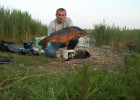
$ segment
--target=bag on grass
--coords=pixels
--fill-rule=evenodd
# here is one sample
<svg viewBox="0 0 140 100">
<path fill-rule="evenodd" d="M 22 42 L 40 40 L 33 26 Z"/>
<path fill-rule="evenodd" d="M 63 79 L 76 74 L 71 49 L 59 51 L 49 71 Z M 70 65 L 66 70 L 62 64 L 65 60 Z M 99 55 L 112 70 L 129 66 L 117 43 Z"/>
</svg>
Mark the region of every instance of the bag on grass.
<svg viewBox="0 0 140 100">
<path fill-rule="evenodd" d="M 19 53 L 21 51 L 20 47 L 12 42 L 7 42 L 3 40 L 0 42 L 0 51 L 10 52 Z"/>
<path fill-rule="evenodd" d="M 90 57 L 90 53 L 86 50 L 78 50 L 77 52 L 76 50 L 75 57 L 75 58 L 80 59 L 82 59 Z"/>
<path fill-rule="evenodd" d="M 4 64 L 12 62 L 12 57 L 0 56 L 0 64 Z"/>
<path fill-rule="evenodd" d="M 23 44 L 24 48 L 22 48 L 20 53 L 18 54 L 26 55 L 30 55 L 35 56 L 40 54 L 34 50 L 33 47 L 33 42 L 31 41 L 25 41 Z"/>
</svg>

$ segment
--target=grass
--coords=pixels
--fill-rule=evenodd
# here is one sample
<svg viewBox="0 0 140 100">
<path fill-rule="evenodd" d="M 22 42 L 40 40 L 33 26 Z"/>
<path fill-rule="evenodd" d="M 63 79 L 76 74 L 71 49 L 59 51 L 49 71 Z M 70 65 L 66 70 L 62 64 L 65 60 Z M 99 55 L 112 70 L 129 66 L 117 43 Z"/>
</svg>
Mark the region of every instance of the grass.
<svg viewBox="0 0 140 100">
<path fill-rule="evenodd" d="M 3 55 L 8 56 L 10 56 L 9 55 L 13 57 L 13 62 L 9 64 L 1 64 L 0 67 L 0 74 L 1 72 L 0 81 L 0 99 L 3 100 L 10 100 L 8 99 L 15 100 L 83 100 L 134 100 L 138 100 L 140 97 L 140 89 L 139 91 L 140 85 L 140 55 L 138 54 L 137 54 L 133 57 L 126 57 L 124 58 L 126 65 L 126 66 L 119 67 L 116 71 L 116 73 L 112 72 L 108 72 L 108 71 L 103 69 L 93 70 L 90 69 L 90 64 L 83 63 L 83 67 L 75 66 L 73 66 L 73 70 L 68 72 L 56 72 L 58 73 L 53 72 L 49 72 L 46 70 L 40 70 L 36 67 L 42 65 L 47 62 L 53 60 L 51 59 L 47 59 L 44 55 L 36 56 L 37 57 L 31 56 L 20 55 L 18 54 L 12 53 L 6 54 L 8 53 L 2 53 Z"/>
<path fill-rule="evenodd" d="M 47 58 L 42 54 L 39 55 L 41 56 L 33 56 L 21 55 L 17 53 L 9 53 L 5 52 L 1 52 L 0 51 L 1 55 L 8 57 L 11 57 L 13 61 L 12 63 L 7 66 L 11 66 L 16 67 L 22 66 L 26 66 L 31 67 L 35 65 L 38 65 L 36 66 L 43 64 L 44 64 L 44 63 L 49 61 L 49 60 L 44 58 Z"/>
</svg>

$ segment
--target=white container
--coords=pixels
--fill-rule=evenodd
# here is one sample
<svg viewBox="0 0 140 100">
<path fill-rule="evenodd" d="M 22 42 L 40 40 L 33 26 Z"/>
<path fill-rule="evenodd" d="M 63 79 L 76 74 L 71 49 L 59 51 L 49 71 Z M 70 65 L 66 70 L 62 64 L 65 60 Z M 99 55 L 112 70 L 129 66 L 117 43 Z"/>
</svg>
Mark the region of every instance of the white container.
<svg viewBox="0 0 140 100">
<path fill-rule="evenodd" d="M 38 45 L 39 42 L 44 38 L 46 37 L 44 36 L 40 37 L 36 37 L 35 40 L 35 44 L 37 47 L 40 52 L 42 50 L 42 46 Z"/>
<path fill-rule="evenodd" d="M 63 50 L 62 52 L 62 56 L 64 59 L 73 58 L 74 58 L 75 54 L 74 50 Z"/>
<path fill-rule="evenodd" d="M 88 37 L 80 37 L 79 40 L 78 44 L 76 45 L 81 46 L 89 47 L 90 42 L 90 38 Z"/>
</svg>

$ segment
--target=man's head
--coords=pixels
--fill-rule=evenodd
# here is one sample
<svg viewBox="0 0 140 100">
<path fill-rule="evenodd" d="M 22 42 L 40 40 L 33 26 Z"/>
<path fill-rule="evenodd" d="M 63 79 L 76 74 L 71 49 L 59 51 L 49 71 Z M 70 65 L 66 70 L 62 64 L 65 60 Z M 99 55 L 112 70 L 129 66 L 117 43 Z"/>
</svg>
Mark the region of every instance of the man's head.
<svg viewBox="0 0 140 100">
<path fill-rule="evenodd" d="M 56 15 L 58 23 L 61 23 L 59 24 L 63 23 L 66 17 L 67 16 L 66 11 L 64 8 L 60 8 L 56 10 Z"/>
</svg>

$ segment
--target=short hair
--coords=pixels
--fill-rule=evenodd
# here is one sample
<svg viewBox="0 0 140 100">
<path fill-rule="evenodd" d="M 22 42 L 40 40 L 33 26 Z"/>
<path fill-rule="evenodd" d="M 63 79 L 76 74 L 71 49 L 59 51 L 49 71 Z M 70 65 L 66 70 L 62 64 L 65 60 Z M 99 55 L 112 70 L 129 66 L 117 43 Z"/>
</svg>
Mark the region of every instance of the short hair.
<svg viewBox="0 0 140 100">
<path fill-rule="evenodd" d="M 58 10 L 63 11 L 67 12 L 66 11 L 64 8 L 59 8 L 56 10 L 56 14 Z"/>
</svg>

